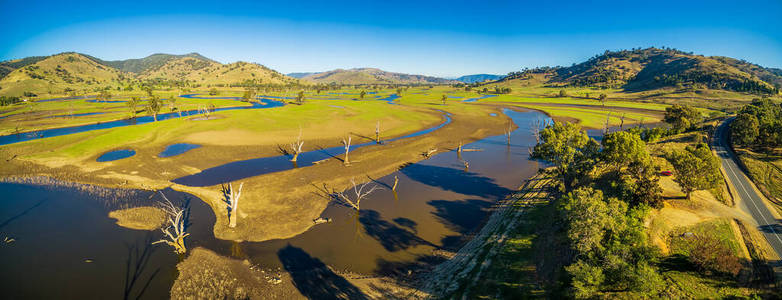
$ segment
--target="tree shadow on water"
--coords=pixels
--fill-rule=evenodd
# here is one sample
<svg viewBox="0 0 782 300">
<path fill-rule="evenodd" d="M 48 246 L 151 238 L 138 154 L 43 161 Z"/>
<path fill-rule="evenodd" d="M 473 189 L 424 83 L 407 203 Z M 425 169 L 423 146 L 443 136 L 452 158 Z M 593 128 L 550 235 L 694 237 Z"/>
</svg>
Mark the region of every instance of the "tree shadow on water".
<svg viewBox="0 0 782 300">
<path fill-rule="evenodd" d="M 277 251 L 278 256 L 285 269 L 291 276 L 294 284 L 299 291 L 306 297 L 310 299 L 368 299 L 360 290 L 345 279 L 334 272 L 318 259 L 311 256 L 302 249 L 289 245 Z"/>
<path fill-rule="evenodd" d="M 126 244 L 127 253 L 123 294 L 123 299 L 140 299 L 145 293 L 150 285 L 161 270 L 160 266 L 150 266 L 149 261 L 156 248 L 152 246 L 153 238 L 149 231 L 139 243 L 130 244 Z M 150 267 L 154 269 L 146 280 L 142 279 L 144 272 Z"/>
<path fill-rule="evenodd" d="M 493 179 L 459 169 L 419 164 L 411 164 L 400 171 L 411 179 L 430 186 L 438 187 L 444 190 L 451 191 L 462 194 L 496 199 L 501 198 L 511 192 L 511 190 L 496 184 Z"/>
<path fill-rule="evenodd" d="M 485 219 L 492 204 L 486 201 L 473 199 L 471 200 L 456 201 L 442 200 L 432 200 L 426 203 L 437 209 L 432 214 L 449 229 L 460 234 L 455 236 L 447 236 L 442 239 L 443 248 L 449 249 L 456 248 L 464 242 L 465 235 L 477 229 Z"/>
<path fill-rule="evenodd" d="M 383 220 L 378 212 L 373 210 L 361 210 L 359 220 L 364 227 L 367 234 L 377 240 L 388 251 L 393 252 L 406 249 L 418 245 L 425 245 L 436 246 L 411 232 L 390 222 Z"/>
</svg>

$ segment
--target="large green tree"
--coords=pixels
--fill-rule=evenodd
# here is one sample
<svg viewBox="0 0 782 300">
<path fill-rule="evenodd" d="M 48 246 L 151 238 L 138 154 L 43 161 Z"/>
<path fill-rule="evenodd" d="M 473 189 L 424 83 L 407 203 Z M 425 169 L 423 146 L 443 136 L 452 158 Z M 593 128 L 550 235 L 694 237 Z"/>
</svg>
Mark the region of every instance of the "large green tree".
<svg viewBox="0 0 782 300">
<path fill-rule="evenodd" d="M 573 187 L 578 179 L 584 177 L 594 167 L 599 151 L 599 145 L 595 140 L 590 138 L 585 131 L 583 131 L 579 125 L 567 122 L 554 122 L 540 132 L 540 141 L 534 148 L 532 155 L 533 158 L 545 160 L 553 163 L 556 168 L 555 171 L 562 183 L 565 191 L 570 191 Z"/>
<path fill-rule="evenodd" d="M 674 104 L 673 106 L 667 108 L 664 117 L 664 122 L 670 124 L 675 131 L 680 132 L 694 128 L 701 119 L 701 115 L 699 111 L 691 106 Z"/>
<path fill-rule="evenodd" d="M 755 142 L 759 135 L 759 120 L 755 115 L 748 113 L 740 113 L 731 124 L 731 129 L 732 141 L 737 144 L 746 146 L 755 143 Z"/>
<path fill-rule="evenodd" d="M 604 161 L 615 166 L 624 166 L 632 162 L 644 159 L 649 156 L 648 152 L 646 150 L 646 144 L 638 135 L 625 131 L 620 131 L 608 134 L 603 138 L 602 143 L 603 149 L 601 155 Z"/>
<path fill-rule="evenodd" d="M 675 150 L 668 154 L 667 158 L 674 167 L 676 174 L 675 180 L 680 186 L 689 200 L 693 191 L 713 188 L 717 186 L 721 178 L 721 174 L 719 170 L 719 162 L 706 145 L 701 143 L 694 147 L 689 146 L 682 150 Z"/>
</svg>

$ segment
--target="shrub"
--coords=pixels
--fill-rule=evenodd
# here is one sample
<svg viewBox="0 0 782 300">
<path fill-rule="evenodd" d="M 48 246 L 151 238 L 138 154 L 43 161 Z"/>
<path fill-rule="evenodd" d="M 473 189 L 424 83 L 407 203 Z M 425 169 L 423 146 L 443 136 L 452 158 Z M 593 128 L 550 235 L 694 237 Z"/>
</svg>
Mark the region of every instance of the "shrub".
<svg viewBox="0 0 782 300">
<path fill-rule="evenodd" d="M 691 247 L 688 260 L 702 271 L 707 272 L 712 272 L 736 277 L 742 268 L 739 258 L 734 255 L 730 248 L 718 240 L 709 236 L 703 235 L 697 235 L 692 238 Z"/>
</svg>

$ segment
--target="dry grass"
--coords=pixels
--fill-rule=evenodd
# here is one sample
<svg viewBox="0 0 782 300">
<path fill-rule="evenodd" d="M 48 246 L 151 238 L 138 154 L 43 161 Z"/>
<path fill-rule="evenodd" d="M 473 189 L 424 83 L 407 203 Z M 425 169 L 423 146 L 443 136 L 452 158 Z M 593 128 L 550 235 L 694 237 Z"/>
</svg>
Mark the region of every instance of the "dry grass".
<svg viewBox="0 0 782 300">
<path fill-rule="evenodd" d="M 162 226 L 166 219 L 166 213 L 155 207 L 145 206 L 137 207 L 112 211 L 109 213 L 109 217 L 117 220 L 117 225 L 131 229 L 142 230 L 156 230 Z"/>
</svg>

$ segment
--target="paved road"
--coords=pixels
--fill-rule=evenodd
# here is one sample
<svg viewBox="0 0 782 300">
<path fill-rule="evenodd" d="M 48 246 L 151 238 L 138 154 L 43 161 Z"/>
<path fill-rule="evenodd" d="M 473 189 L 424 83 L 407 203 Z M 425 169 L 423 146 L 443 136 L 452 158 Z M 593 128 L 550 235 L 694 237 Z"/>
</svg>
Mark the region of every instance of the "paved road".
<svg viewBox="0 0 782 300">
<path fill-rule="evenodd" d="M 728 145 L 728 126 L 732 119 L 731 118 L 721 124 L 716 133 L 712 143 L 713 149 L 717 152 L 727 176 L 727 180 L 735 187 L 736 197 L 739 197 L 742 201 L 740 208 L 750 214 L 758 224 L 759 228 L 771 246 L 778 255 L 782 258 L 782 225 L 769 210 L 768 206 L 765 205 L 761 196 L 753 187 L 751 181 L 739 166 L 735 155 Z"/>
</svg>

